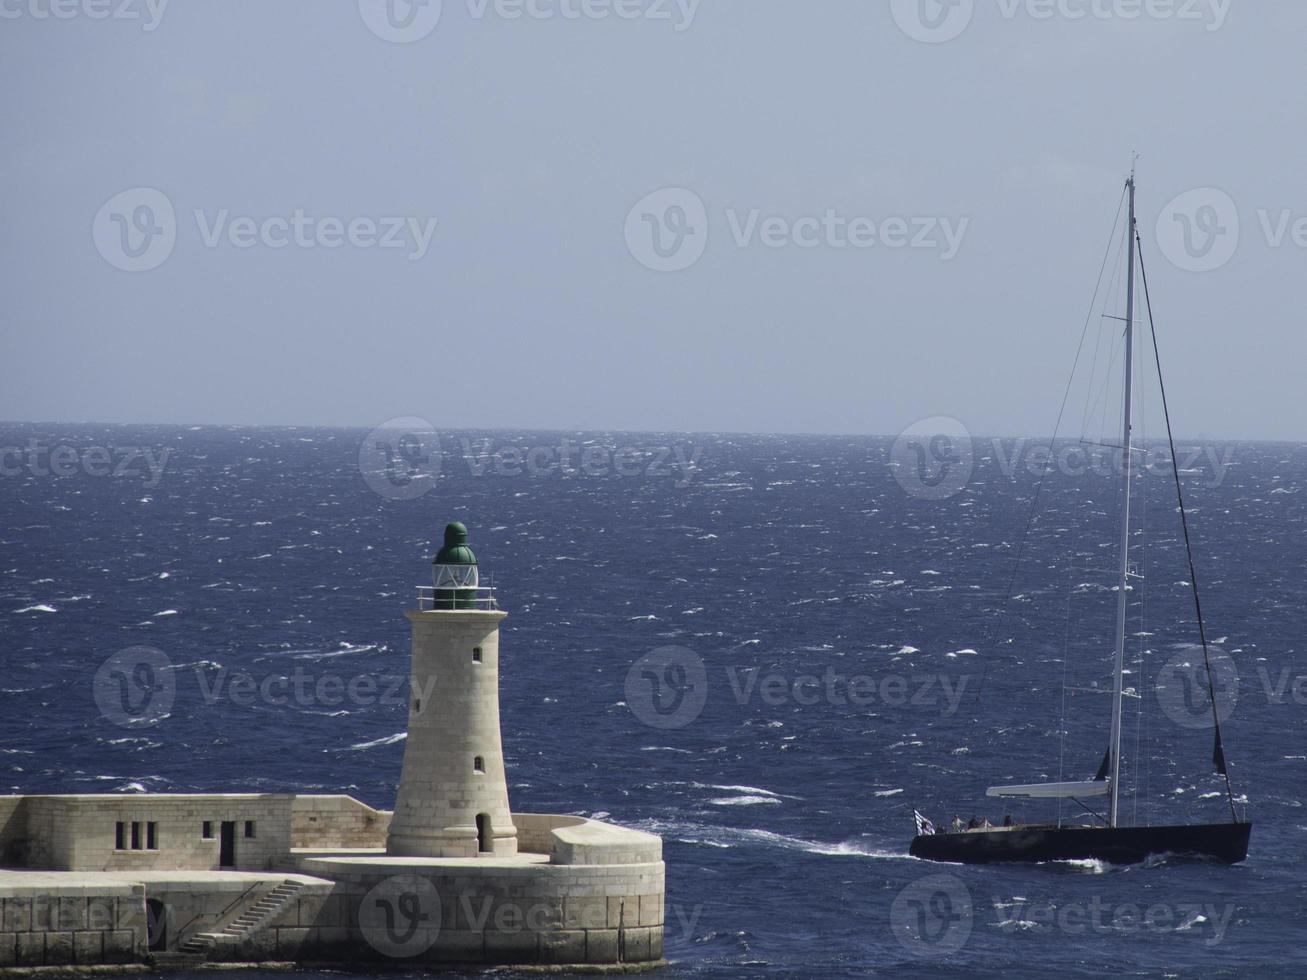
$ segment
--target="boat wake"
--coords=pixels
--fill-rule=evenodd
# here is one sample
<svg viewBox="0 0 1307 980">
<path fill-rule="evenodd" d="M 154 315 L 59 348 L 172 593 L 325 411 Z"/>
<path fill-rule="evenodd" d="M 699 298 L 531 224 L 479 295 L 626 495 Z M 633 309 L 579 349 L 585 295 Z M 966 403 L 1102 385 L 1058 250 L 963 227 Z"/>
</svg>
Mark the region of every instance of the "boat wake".
<svg viewBox="0 0 1307 980">
<path fill-rule="evenodd" d="M 1070 872 L 1084 873 L 1094 875 L 1100 875 L 1115 867 L 1123 870 L 1130 866 L 1124 865 L 1116 866 L 1102 860 L 1090 858 L 1092 859 L 1075 859 L 1038 862 L 1036 866 L 1045 867 L 1063 868 Z"/>
<path fill-rule="evenodd" d="M 894 851 L 875 847 L 855 839 L 838 842 L 822 842 L 789 836 L 758 828 L 738 828 L 684 821 L 654 819 L 633 823 L 635 828 L 659 835 L 670 841 L 724 849 L 740 847 L 770 848 L 833 857 L 850 857 L 892 860 L 917 860 L 904 851 Z"/>
</svg>

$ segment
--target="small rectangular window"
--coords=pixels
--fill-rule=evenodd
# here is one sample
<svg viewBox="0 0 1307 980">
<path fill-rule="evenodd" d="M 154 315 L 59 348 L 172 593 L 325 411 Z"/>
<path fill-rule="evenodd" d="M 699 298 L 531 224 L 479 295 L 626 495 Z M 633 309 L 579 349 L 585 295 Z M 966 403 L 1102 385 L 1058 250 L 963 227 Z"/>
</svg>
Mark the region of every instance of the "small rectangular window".
<svg viewBox="0 0 1307 980">
<path fill-rule="evenodd" d="M 116 823 L 115 842 L 115 850 L 125 850 L 125 826 L 124 822 L 120 821 Z"/>
<path fill-rule="evenodd" d="M 472 652 L 472 658 L 473 662 L 479 663 L 483 662 L 483 652 L 481 647 L 475 647 Z"/>
<path fill-rule="evenodd" d="M 244 826 L 244 838 L 251 839 L 255 838 L 255 822 L 246 820 Z"/>
<path fill-rule="evenodd" d="M 204 821 L 202 824 L 202 838 L 206 840 L 210 840 L 214 839 L 213 824 L 211 821 Z"/>
<path fill-rule="evenodd" d="M 131 850 L 142 850 L 141 833 L 141 825 L 139 821 L 133 821 L 131 824 Z"/>
<path fill-rule="evenodd" d="M 485 768 L 484 759 L 480 756 L 476 756 L 474 759 L 474 772 L 479 773 L 485 773 Z"/>
<path fill-rule="evenodd" d="M 157 822 L 150 821 L 146 825 L 146 849 L 151 850 L 158 850 L 157 826 Z"/>
</svg>

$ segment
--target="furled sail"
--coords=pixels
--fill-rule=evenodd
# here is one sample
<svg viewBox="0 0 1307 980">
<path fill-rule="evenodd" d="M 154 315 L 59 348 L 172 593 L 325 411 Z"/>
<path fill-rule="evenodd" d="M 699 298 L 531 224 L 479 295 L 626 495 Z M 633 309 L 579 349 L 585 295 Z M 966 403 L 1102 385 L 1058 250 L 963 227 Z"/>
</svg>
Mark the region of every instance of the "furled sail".
<svg viewBox="0 0 1307 980">
<path fill-rule="evenodd" d="M 1109 794 L 1110 781 L 1071 782 L 990 787 L 985 794 L 990 797 L 1025 799 L 1060 799 L 1101 796 Z"/>
</svg>

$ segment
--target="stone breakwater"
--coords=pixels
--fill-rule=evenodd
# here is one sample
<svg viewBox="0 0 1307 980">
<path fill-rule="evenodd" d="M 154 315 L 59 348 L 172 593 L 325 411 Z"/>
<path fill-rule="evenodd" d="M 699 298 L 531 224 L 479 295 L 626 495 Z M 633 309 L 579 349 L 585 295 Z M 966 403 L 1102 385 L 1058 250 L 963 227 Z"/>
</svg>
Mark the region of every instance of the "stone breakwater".
<svg viewBox="0 0 1307 980">
<path fill-rule="evenodd" d="M 206 963 L 347 962 L 425 965 L 521 965 L 636 968 L 659 964 L 663 955 L 664 871 L 659 837 L 573 816 L 513 814 L 519 852 L 473 858 L 391 857 L 383 849 L 390 815 L 343 796 L 140 796 L 0 798 L 0 841 L 8 858 L 33 855 L 47 866 L 0 869 L 0 969 L 29 967 L 184 966 Z M 203 844 L 206 823 L 217 836 L 223 820 L 204 820 L 204 816 L 241 818 L 249 812 L 260 815 L 252 830 L 263 843 L 237 850 L 258 867 L 200 870 L 169 868 L 174 842 L 190 862 L 221 846 L 220 840 Z M 89 836 L 74 853 L 48 841 L 53 800 L 63 808 L 63 821 Z M 131 823 L 154 824 L 154 847 L 131 848 Z M 119 824 L 126 824 L 124 848 L 116 848 Z M 74 854 L 95 865 L 68 866 Z M 37 813 L 35 826 L 18 818 Z M 138 871 L 120 867 L 136 860 Z"/>
</svg>

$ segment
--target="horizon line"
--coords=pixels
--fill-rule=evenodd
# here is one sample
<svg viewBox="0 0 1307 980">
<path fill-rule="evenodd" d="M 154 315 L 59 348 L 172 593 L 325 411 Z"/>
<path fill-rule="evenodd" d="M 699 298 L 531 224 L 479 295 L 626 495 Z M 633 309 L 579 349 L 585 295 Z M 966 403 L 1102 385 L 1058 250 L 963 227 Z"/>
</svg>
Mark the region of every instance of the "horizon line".
<svg viewBox="0 0 1307 980">
<path fill-rule="evenodd" d="M 572 434 L 610 433 L 628 435 L 729 436 L 896 439 L 915 423 L 911 423 L 898 433 L 854 431 L 788 430 L 673 429 L 604 427 L 588 428 L 531 426 L 498 426 L 490 427 L 454 426 L 442 429 L 432 426 L 435 433 L 511 433 Z M 16 425 L 33 426 L 107 426 L 127 428 L 151 426 L 184 429 L 217 429 L 284 430 L 289 429 L 367 431 L 380 427 L 362 424 L 286 423 L 154 422 L 150 421 L 56 420 L 0 419 L 0 426 Z M 1176 440 L 1200 441 L 1224 443 L 1251 443 L 1303 445 L 1307 440 L 1258 436 L 1219 436 L 1208 433 L 1175 436 Z M 969 432 L 972 440 L 1019 439 L 1053 442 L 1051 434 Z M 1056 441 L 1099 446 L 1083 438 L 1059 436 Z M 1136 445 L 1167 440 L 1163 436 L 1138 441 Z"/>
</svg>

